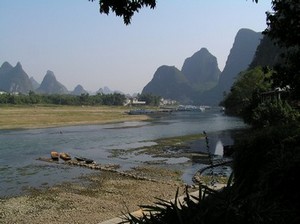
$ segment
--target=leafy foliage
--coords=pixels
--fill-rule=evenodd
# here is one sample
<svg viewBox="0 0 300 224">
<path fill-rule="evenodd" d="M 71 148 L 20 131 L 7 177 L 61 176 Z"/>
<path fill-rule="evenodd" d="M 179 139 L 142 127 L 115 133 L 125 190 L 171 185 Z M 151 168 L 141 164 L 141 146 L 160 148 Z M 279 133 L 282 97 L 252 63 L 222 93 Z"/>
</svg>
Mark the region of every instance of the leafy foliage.
<svg viewBox="0 0 300 224">
<path fill-rule="evenodd" d="M 229 114 L 243 117 L 244 121 L 254 127 L 263 127 L 296 122 L 299 118 L 299 113 L 288 104 L 288 96 L 287 92 L 281 93 L 281 98 L 287 98 L 283 100 L 279 99 L 269 99 L 263 100 L 262 94 L 269 92 L 272 94 L 276 94 L 276 90 L 272 92 L 272 82 L 271 78 L 272 72 L 258 67 L 242 73 L 233 85 L 231 91 L 221 104 L 226 108 L 226 113 Z"/>
<path fill-rule="evenodd" d="M 248 216 L 251 217 L 252 223 L 299 223 L 300 217 L 297 211 L 299 208 L 299 194 L 297 186 L 295 185 L 298 174 L 300 171 L 300 150 L 299 146 L 300 136 L 300 129 L 298 124 L 291 124 L 289 125 L 279 126 L 261 129 L 254 132 L 251 130 L 235 144 L 235 153 L 234 166 L 235 182 L 233 187 L 237 190 L 237 194 L 243 201 L 242 209 L 250 210 Z"/>
<path fill-rule="evenodd" d="M 275 67 L 276 71 L 273 76 L 274 84 L 277 87 L 281 87 L 290 86 L 292 93 L 292 97 L 298 101 L 300 98 L 300 64 L 298 63 L 300 56 L 300 0 L 273 0 L 272 4 L 274 12 L 273 13 L 269 12 L 267 14 L 267 22 L 268 28 L 263 32 L 273 39 L 277 44 L 279 46 L 287 50 L 283 55 L 283 62 Z"/>
<path fill-rule="evenodd" d="M 262 68 L 258 67 L 251 70 L 246 71 L 240 74 L 240 75 L 236 81 L 233 85 L 230 92 L 221 104 L 226 108 L 226 112 L 233 115 L 242 116 L 246 113 L 248 113 L 250 105 L 256 104 L 257 105 L 260 101 L 259 97 L 255 97 L 260 93 L 271 89 L 271 85 L 267 78 L 271 77 L 269 72 L 265 72 Z"/>
<path fill-rule="evenodd" d="M 218 192 L 203 185 L 201 185 L 199 189 L 199 196 L 191 196 L 187 190 L 183 202 L 180 202 L 177 190 L 174 202 L 170 201 L 158 199 L 154 206 L 141 205 L 144 212 L 142 217 L 135 217 L 129 214 L 126 221 L 123 223 L 134 223 L 132 224 L 141 223 L 150 224 L 157 223 L 161 224 L 170 223 L 174 224 L 193 223 L 238 223 L 236 217 L 238 217 L 238 211 L 232 206 L 235 199 L 231 193 L 229 188 L 225 188 L 222 192 Z"/>
<path fill-rule="evenodd" d="M 79 96 L 70 95 L 66 94 L 51 94 L 49 95 L 37 94 L 31 90 L 28 95 L 21 94 L 17 95 L 6 93 L 8 94 L 0 94 L 0 104 L 45 104 L 68 105 L 122 105 L 125 101 L 125 95 L 117 93 L 111 94 L 98 94 L 96 95 L 82 94 Z"/>
<path fill-rule="evenodd" d="M 111 11 L 115 13 L 116 16 L 122 16 L 125 24 L 127 25 L 130 24 L 132 16 L 133 16 L 135 12 L 139 12 L 139 11 L 142 7 L 146 7 L 155 8 L 156 4 L 156 0 L 101 0 L 99 1 L 100 9 L 100 13 L 102 13 L 109 14 Z M 93 2 L 95 0 L 88 0 Z"/>
<path fill-rule="evenodd" d="M 275 13 L 267 12 L 267 23 L 268 27 L 264 32 L 273 39 L 280 45 L 288 48 L 289 47 L 300 46 L 300 1 L 298 0 L 272 0 L 272 7 Z"/>
<path fill-rule="evenodd" d="M 157 96 L 150 93 L 143 93 L 138 95 L 138 100 L 141 101 L 145 101 L 146 103 L 146 105 L 157 106 L 159 106 L 161 98 L 160 96 Z"/>
<path fill-rule="evenodd" d="M 252 121 L 251 122 L 253 126 L 258 127 L 275 126 L 281 124 L 287 124 L 296 122 L 299 117 L 299 113 L 293 109 L 291 107 L 286 101 L 276 100 L 274 101 L 269 101 L 259 104 L 253 111 L 252 117 Z"/>
</svg>

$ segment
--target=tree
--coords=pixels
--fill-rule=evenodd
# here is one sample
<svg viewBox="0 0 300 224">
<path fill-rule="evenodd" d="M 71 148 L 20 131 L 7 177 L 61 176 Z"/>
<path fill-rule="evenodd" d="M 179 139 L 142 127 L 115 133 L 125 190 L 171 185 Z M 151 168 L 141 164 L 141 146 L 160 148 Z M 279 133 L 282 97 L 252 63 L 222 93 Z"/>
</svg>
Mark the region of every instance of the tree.
<svg viewBox="0 0 300 224">
<path fill-rule="evenodd" d="M 160 96 L 157 96 L 150 93 L 144 93 L 139 95 L 138 96 L 138 100 L 141 101 L 145 101 L 146 103 L 146 105 L 157 106 L 159 106 L 161 98 Z"/>
<path fill-rule="evenodd" d="M 251 112 L 250 107 L 254 106 L 255 107 L 260 103 L 260 99 L 259 94 L 266 91 L 269 91 L 271 86 L 270 85 L 269 78 L 270 74 L 263 71 L 259 66 L 255 68 L 241 73 L 238 78 L 233 85 L 230 92 L 226 97 L 222 103 L 222 105 L 226 108 L 226 112 L 232 115 L 241 116 L 245 116 L 243 115 Z"/>
<path fill-rule="evenodd" d="M 300 0 L 272 0 L 272 7 L 275 12 L 267 12 L 267 24 L 268 26 L 264 33 L 270 37 L 281 48 L 285 49 L 285 53 L 283 55 L 283 61 L 284 62 L 274 67 L 276 71 L 273 75 L 273 82 L 275 86 L 284 87 L 289 86 L 291 89 L 293 99 L 300 100 L 300 64 L 298 63 L 300 56 Z"/>
<path fill-rule="evenodd" d="M 267 12 L 267 23 L 268 27 L 264 32 L 274 40 L 281 46 L 289 48 L 290 47 L 300 46 L 300 0 L 272 0 L 272 7 L 275 12 Z"/>
<path fill-rule="evenodd" d="M 29 103 L 33 104 L 37 104 L 40 103 L 41 99 L 40 100 L 40 95 L 36 94 L 34 91 L 30 90 L 28 95 L 29 97 Z"/>
<path fill-rule="evenodd" d="M 143 7 L 149 7 L 152 9 L 154 9 L 156 5 L 156 0 L 99 0 L 100 9 L 100 13 L 103 13 L 108 14 L 112 11 L 113 12 L 118 16 L 122 16 L 125 24 L 127 25 L 130 24 L 132 16 L 137 12 Z M 90 0 L 89 1 L 93 2 L 96 0 Z"/>
</svg>

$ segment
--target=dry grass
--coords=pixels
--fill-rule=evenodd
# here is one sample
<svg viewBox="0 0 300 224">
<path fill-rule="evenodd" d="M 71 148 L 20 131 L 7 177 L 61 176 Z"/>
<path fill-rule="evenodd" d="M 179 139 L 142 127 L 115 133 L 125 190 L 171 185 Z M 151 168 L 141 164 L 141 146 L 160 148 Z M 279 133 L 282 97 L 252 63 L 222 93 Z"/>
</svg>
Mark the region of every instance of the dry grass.
<svg viewBox="0 0 300 224">
<path fill-rule="evenodd" d="M 99 124 L 117 122 L 139 120 L 145 120 L 149 117 L 142 115 L 129 115 L 125 112 L 129 109 L 125 107 L 113 107 L 105 106 L 97 107 L 87 106 L 85 107 L 77 106 L 16 106 L 11 106 L 7 107 L 0 107 L 0 129 L 36 128 L 50 127 L 63 126 L 73 125 L 92 124 Z"/>
</svg>

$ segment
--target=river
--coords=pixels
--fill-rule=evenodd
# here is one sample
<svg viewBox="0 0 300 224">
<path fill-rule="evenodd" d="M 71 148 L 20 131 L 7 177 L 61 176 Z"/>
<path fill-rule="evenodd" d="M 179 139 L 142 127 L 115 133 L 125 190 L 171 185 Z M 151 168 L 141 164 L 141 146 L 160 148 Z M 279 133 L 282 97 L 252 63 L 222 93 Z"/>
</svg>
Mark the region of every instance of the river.
<svg viewBox="0 0 300 224">
<path fill-rule="evenodd" d="M 22 194 L 24 190 L 34 187 L 48 186 L 65 181 L 75 181 L 81 174 L 88 174 L 96 171 L 91 170 L 79 167 L 72 167 L 49 163 L 37 160 L 40 157 L 50 157 L 50 151 L 66 152 L 74 156 L 82 156 L 94 159 L 98 163 L 108 163 L 119 164 L 122 169 L 128 169 L 132 167 L 140 165 L 147 161 L 159 160 L 161 158 L 153 158 L 149 155 L 135 156 L 133 154 L 123 157 L 112 157 L 112 150 L 116 150 L 120 149 L 125 150 L 153 144 L 155 139 L 201 133 L 207 131 L 210 141 L 210 148 L 212 153 L 218 155 L 222 155 L 222 146 L 226 144 L 232 144 L 233 140 L 231 135 L 232 131 L 245 128 L 245 124 L 239 118 L 226 116 L 217 108 L 198 112 L 175 112 L 169 115 L 156 118 L 150 121 L 126 122 L 101 125 L 87 125 L 52 128 L 17 130 L 0 130 L 0 197 L 12 196 Z M 203 164 L 192 162 L 187 164 L 187 158 L 170 158 L 165 161 L 168 166 L 175 166 L 179 168 L 183 171 L 182 179 L 187 183 L 191 183 L 191 178 L 194 174 Z M 201 151 L 205 151 L 205 146 L 201 142 L 197 142 L 195 147 Z M 180 167 L 181 162 L 186 164 Z"/>
</svg>

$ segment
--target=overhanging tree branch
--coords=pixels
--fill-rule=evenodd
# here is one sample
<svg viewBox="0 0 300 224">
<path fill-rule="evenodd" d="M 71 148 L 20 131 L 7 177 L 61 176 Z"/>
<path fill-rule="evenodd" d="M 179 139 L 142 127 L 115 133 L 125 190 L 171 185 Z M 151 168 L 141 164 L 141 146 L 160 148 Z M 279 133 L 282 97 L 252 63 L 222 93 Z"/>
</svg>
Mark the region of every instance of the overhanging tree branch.
<svg viewBox="0 0 300 224">
<path fill-rule="evenodd" d="M 100 12 L 100 13 L 104 13 L 108 15 L 111 12 L 115 13 L 116 17 L 117 16 L 123 17 L 124 22 L 126 25 L 130 24 L 132 16 L 137 12 L 143 7 L 149 7 L 152 9 L 154 9 L 156 5 L 156 0 L 99 0 Z M 93 2 L 96 0 L 90 0 L 89 1 Z"/>
</svg>

